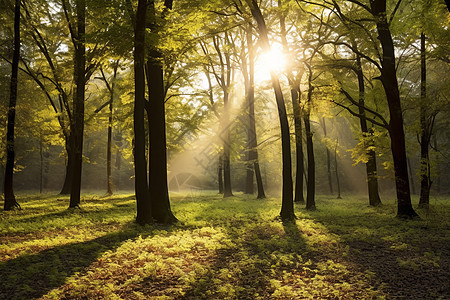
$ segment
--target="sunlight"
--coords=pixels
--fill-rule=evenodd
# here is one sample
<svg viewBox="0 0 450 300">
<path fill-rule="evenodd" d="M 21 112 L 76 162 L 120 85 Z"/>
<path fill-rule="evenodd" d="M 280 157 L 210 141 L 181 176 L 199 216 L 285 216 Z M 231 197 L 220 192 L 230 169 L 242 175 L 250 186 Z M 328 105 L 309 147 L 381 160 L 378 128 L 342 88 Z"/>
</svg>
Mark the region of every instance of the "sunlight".
<svg viewBox="0 0 450 300">
<path fill-rule="evenodd" d="M 266 51 L 260 54 L 256 61 L 255 68 L 255 81 L 259 82 L 270 79 L 270 72 L 272 71 L 278 74 L 283 72 L 286 68 L 288 62 L 286 56 L 283 51 L 282 47 L 278 44 L 273 44 L 268 52 Z"/>
</svg>

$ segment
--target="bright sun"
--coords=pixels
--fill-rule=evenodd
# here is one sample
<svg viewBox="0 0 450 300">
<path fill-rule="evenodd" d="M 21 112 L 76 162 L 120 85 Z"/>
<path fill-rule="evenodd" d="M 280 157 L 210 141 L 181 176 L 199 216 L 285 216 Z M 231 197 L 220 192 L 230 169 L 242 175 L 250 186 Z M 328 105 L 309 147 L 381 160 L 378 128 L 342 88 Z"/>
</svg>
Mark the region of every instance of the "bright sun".
<svg viewBox="0 0 450 300">
<path fill-rule="evenodd" d="M 287 60 L 285 55 L 281 47 L 277 47 L 273 44 L 269 51 L 264 51 L 266 52 L 261 53 L 257 59 L 255 66 L 255 80 L 258 82 L 270 79 L 270 72 L 273 71 L 277 73 L 280 73 L 286 70 L 285 69 L 287 64 Z"/>
</svg>

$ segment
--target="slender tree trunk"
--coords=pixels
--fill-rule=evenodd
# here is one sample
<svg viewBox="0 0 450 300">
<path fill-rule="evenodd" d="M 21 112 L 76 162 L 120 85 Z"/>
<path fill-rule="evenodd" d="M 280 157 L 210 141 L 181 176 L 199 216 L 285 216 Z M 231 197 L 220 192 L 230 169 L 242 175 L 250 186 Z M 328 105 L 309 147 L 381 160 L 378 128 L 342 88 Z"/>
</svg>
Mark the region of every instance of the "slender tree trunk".
<svg viewBox="0 0 450 300">
<path fill-rule="evenodd" d="M 371 140 L 369 145 L 363 145 L 367 148 L 372 149 L 367 151 L 368 159 L 366 166 L 366 172 L 368 188 L 369 202 L 369 206 L 377 206 L 382 204 L 379 194 L 378 183 L 378 178 L 376 160 L 376 155 L 374 150 L 372 150 L 373 142 Z M 360 55 L 357 54 L 356 61 L 357 68 L 357 72 L 359 95 L 359 102 L 360 126 L 364 137 L 371 136 L 373 132 L 369 132 L 364 108 L 365 104 L 365 90 L 364 79 Z"/>
<path fill-rule="evenodd" d="M 112 195 L 113 193 L 113 184 L 112 179 L 111 164 L 112 140 L 112 117 L 113 105 L 112 101 L 113 97 L 113 94 L 111 94 L 111 101 L 109 105 L 108 127 L 107 148 L 107 190 L 106 194 L 108 195 Z"/>
<path fill-rule="evenodd" d="M 275 95 L 280 123 L 282 148 L 282 176 L 283 180 L 282 191 L 282 206 L 280 214 L 282 221 L 290 221 L 295 219 L 293 195 L 292 168 L 290 138 L 289 126 L 287 116 L 284 98 L 278 78 L 274 71 L 271 71 L 271 80 Z M 267 28 L 262 14 L 257 4 L 256 0 L 246 0 L 251 10 L 251 12 L 258 25 L 258 29 L 263 48 L 267 51 L 270 47 Z"/>
<path fill-rule="evenodd" d="M 20 206 L 16 200 L 13 188 L 13 179 L 15 159 L 14 138 L 15 140 L 15 121 L 17 97 L 18 77 L 18 66 L 20 58 L 20 0 L 15 0 L 14 19 L 14 46 L 11 77 L 10 86 L 10 95 L 8 111 L 6 155 L 6 161 L 4 183 L 4 211 L 12 210 L 15 208 L 20 208 Z"/>
<path fill-rule="evenodd" d="M 225 87 L 224 94 L 224 110 L 222 116 L 224 127 L 222 132 L 223 146 L 223 164 L 224 198 L 227 197 L 233 196 L 231 185 L 231 165 L 230 161 L 231 149 L 231 145 L 230 128 L 231 126 L 229 118 L 230 103 L 229 98 L 229 93 Z"/>
<path fill-rule="evenodd" d="M 437 165 L 436 166 L 436 170 L 437 178 L 435 187 L 435 191 L 439 194 L 440 194 L 441 186 L 441 180 L 439 164 Z M 437 139 L 436 135 L 434 135 L 433 144 L 434 150 L 437 151 L 438 151 Z"/>
<path fill-rule="evenodd" d="M 411 190 L 412 194 L 416 194 L 414 179 L 414 176 L 412 170 L 412 166 L 411 161 L 409 157 L 407 157 L 407 163 L 409 175 Z"/>
<path fill-rule="evenodd" d="M 148 123 L 149 121 L 149 146 L 150 150 L 149 169 L 149 185 L 150 197 L 152 205 L 152 215 L 155 220 L 160 223 L 173 223 L 177 221 L 171 210 L 169 198 L 167 179 L 167 162 L 166 139 L 165 106 L 165 96 L 163 74 L 163 68 L 161 60 L 162 55 L 157 48 L 157 42 L 150 46 L 148 53 L 147 72 L 147 80 L 149 96 Z M 149 11 L 149 21 L 151 32 L 157 35 L 159 30 L 156 25 L 155 2 L 151 0 L 148 7 Z M 171 2 L 166 1 L 166 5 L 171 6 Z M 157 40 L 156 36 L 152 37 Z"/>
<path fill-rule="evenodd" d="M 119 60 L 117 60 L 114 65 L 113 70 L 113 76 L 111 84 L 108 84 L 107 80 L 102 69 L 102 75 L 105 82 L 109 88 L 108 88 L 110 95 L 109 105 L 108 126 L 107 149 L 107 190 L 106 195 L 113 195 L 113 184 L 111 167 L 112 165 L 112 143 L 113 109 L 113 103 L 115 95 L 115 82 L 117 75 L 117 71 L 119 64 Z"/>
<path fill-rule="evenodd" d="M 135 181 L 135 192 L 137 204 L 137 216 L 136 221 L 140 224 L 148 224 L 153 222 L 152 213 L 152 208 L 148 186 L 147 175 L 145 131 L 144 115 L 145 97 L 145 75 L 144 71 L 145 59 L 145 41 L 147 0 L 139 0 L 136 13 L 135 33 L 134 44 L 134 70 L 135 92 L 134 115 L 134 147 L 133 151 L 134 155 Z"/>
<path fill-rule="evenodd" d="M 307 160 L 308 164 L 307 179 L 307 190 L 306 209 L 312 210 L 316 210 L 315 201 L 315 160 L 313 146 L 313 132 L 311 131 L 310 114 L 311 107 L 312 103 L 312 97 L 313 87 L 311 83 L 312 79 L 312 72 L 309 66 L 308 84 L 308 88 L 307 101 L 305 108 L 304 115 L 305 131 L 307 148 Z"/>
<path fill-rule="evenodd" d="M 404 218 L 416 217 L 417 214 L 412 207 L 410 194 L 406 155 L 405 138 L 403 123 L 403 118 L 396 72 L 394 45 L 387 20 L 386 11 L 386 0 L 370 0 L 371 9 L 376 21 L 378 35 L 383 51 L 381 66 L 381 79 L 387 99 L 390 116 L 389 132 L 391 141 L 391 148 L 393 156 L 394 167 L 397 196 L 397 217 Z"/>
<path fill-rule="evenodd" d="M 116 186 L 116 190 L 120 190 L 121 188 L 121 171 L 120 173 L 121 167 L 121 152 L 120 150 L 122 146 L 122 136 L 120 132 L 120 130 L 116 135 L 115 139 L 116 149 L 115 162 L 115 166 L 118 172 L 117 173 Z"/>
<path fill-rule="evenodd" d="M 43 148 L 42 133 L 40 132 L 39 146 L 40 162 L 40 172 L 39 189 L 39 193 L 42 194 L 43 190 L 43 177 L 44 161 Z"/>
<path fill-rule="evenodd" d="M 421 150 L 420 171 L 421 185 L 420 198 L 418 208 L 429 208 L 429 199 L 431 184 L 430 172 L 430 168 L 429 147 L 431 140 L 430 124 L 427 120 L 427 110 L 426 79 L 426 58 L 425 39 L 425 35 L 422 31 L 421 36 L 421 92 L 420 113 L 421 135 L 420 142 Z"/>
<path fill-rule="evenodd" d="M 65 176 L 62 188 L 59 194 L 62 195 L 69 195 L 71 190 L 72 181 L 73 173 L 73 153 L 72 149 L 73 149 L 72 135 L 69 133 L 65 138 L 66 161 L 66 165 Z"/>
<path fill-rule="evenodd" d="M 249 70 L 245 80 L 247 87 L 246 89 L 247 93 L 249 123 L 248 127 L 247 146 L 248 161 L 246 183 L 246 193 L 250 194 L 254 194 L 253 174 L 255 174 L 257 186 L 257 199 L 265 198 L 265 194 L 260 170 L 257 146 L 258 146 L 257 141 L 256 127 L 255 110 L 254 85 L 254 48 L 252 34 L 252 28 L 250 24 L 247 32 L 248 58 L 249 62 L 248 64 Z"/>
<path fill-rule="evenodd" d="M 86 58 L 85 53 L 85 17 L 86 5 L 85 0 L 76 0 L 77 24 L 77 30 L 75 56 L 74 76 L 76 87 L 74 95 L 73 110 L 73 123 L 72 130 L 74 150 L 73 155 L 73 175 L 71 188 L 69 208 L 79 207 L 80 201 L 82 166 L 83 135 L 84 131 L 84 110 L 85 88 L 85 62 Z"/>
<path fill-rule="evenodd" d="M 287 75 L 290 87 L 292 105 L 293 107 L 294 126 L 296 155 L 295 157 L 296 163 L 295 180 L 294 201 L 301 204 L 305 203 L 303 192 L 304 157 L 303 150 L 302 127 L 300 100 L 301 98 L 300 81 L 295 79 L 293 74 L 292 67 L 288 65 Z M 286 36 L 285 15 L 281 14 L 280 21 L 281 37 L 283 48 L 286 53 L 290 53 Z M 282 1 L 278 0 L 278 6 L 282 8 Z M 300 73 L 296 77 L 301 78 Z"/>
<path fill-rule="evenodd" d="M 341 194 L 341 190 L 339 176 L 338 166 L 337 155 L 338 140 L 336 140 L 335 151 L 334 155 L 335 165 L 335 174 L 336 178 L 337 190 L 338 196 L 337 194 L 337 199 L 342 199 Z"/>
<path fill-rule="evenodd" d="M 221 150 L 218 157 L 218 184 L 219 194 L 223 194 L 224 193 L 223 178 L 223 155 Z"/>
<path fill-rule="evenodd" d="M 332 179 L 331 168 L 331 157 L 329 148 L 326 146 L 327 165 L 327 171 L 329 187 L 330 194 L 334 194 L 333 189 Z M 322 119 L 322 125 L 325 139 L 327 136 L 326 125 L 326 121 L 324 117 Z M 338 195 L 338 198 L 340 198 L 340 195 Z"/>
</svg>

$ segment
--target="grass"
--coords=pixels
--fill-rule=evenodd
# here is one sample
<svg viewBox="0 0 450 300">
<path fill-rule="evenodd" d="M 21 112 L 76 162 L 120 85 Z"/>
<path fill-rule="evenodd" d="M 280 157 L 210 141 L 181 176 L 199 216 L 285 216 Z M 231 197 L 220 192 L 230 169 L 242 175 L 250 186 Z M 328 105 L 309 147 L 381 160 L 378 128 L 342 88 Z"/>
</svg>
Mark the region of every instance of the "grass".
<svg viewBox="0 0 450 300">
<path fill-rule="evenodd" d="M 295 224 L 283 224 L 277 220 L 280 207 L 279 199 L 256 200 L 251 196 L 239 195 L 224 200 L 213 192 L 197 192 L 193 194 L 175 194 L 171 196 L 173 212 L 183 222 L 171 227 L 161 225 L 139 226 L 134 223 L 135 201 L 133 195 L 116 195 L 105 198 L 95 195 L 85 195 L 80 210 L 67 210 L 68 198 L 57 196 L 22 196 L 19 200 L 24 210 L 0 213 L 0 299 L 298 299 L 449 299 L 450 257 L 449 236 L 450 198 L 435 198 L 430 211 L 420 210 L 421 220 L 400 220 L 395 218 L 395 203 L 385 198 L 383 207 L 369 208 L 365 199 L 355 196 L 349 196 L 339 200 L 324 196 L 317 197 L 318 211 L 309 212 L 298 206 L 295 211 L 298 218 Z"/>
</svg>

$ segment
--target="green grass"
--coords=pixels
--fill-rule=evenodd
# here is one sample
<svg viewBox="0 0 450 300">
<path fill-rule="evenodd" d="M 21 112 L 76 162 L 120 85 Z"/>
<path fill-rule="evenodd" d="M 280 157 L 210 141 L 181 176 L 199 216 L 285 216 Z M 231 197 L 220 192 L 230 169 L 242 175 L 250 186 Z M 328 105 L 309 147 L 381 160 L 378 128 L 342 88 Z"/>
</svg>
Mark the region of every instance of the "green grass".
<svg viewBox="0 0 450 300">
<path fill-rule="evenodd" d="M 324 196 L 317 197 L 318 210 L 311 212 L 296 206 L 296 224 L 282 224 L 277 218 L 280 208 L 280 199 L 256 200 L 252 197 L 241 195 L 224 200 L 213 192 L 197 192 L 186 194 L 173 194 L 171 198 L 173 211 L 182 223 L 172 226 L 140 226 L 134 223 L 135 201 L 133 195 L 116 195 L 105 198 L 95 195 L 85 195 L 81 204 L 82 209 L 67 210 L 68 198 L 57 196 L 22 196 L 19 200 L 24 210 L 0 213 L 0 299 L 292 299 L 450 299 L 449 291 L 450 239 L 449 234 L 450 198 L 433 198 L 431 210 L 419 210 L 421 220 L 400 220 L 395 218 L 395 202 L 384 198 L 384 206 L 377 208 L 369 207 L 363 197 L 349 196 L 339 200 Z"/>
</svg>

